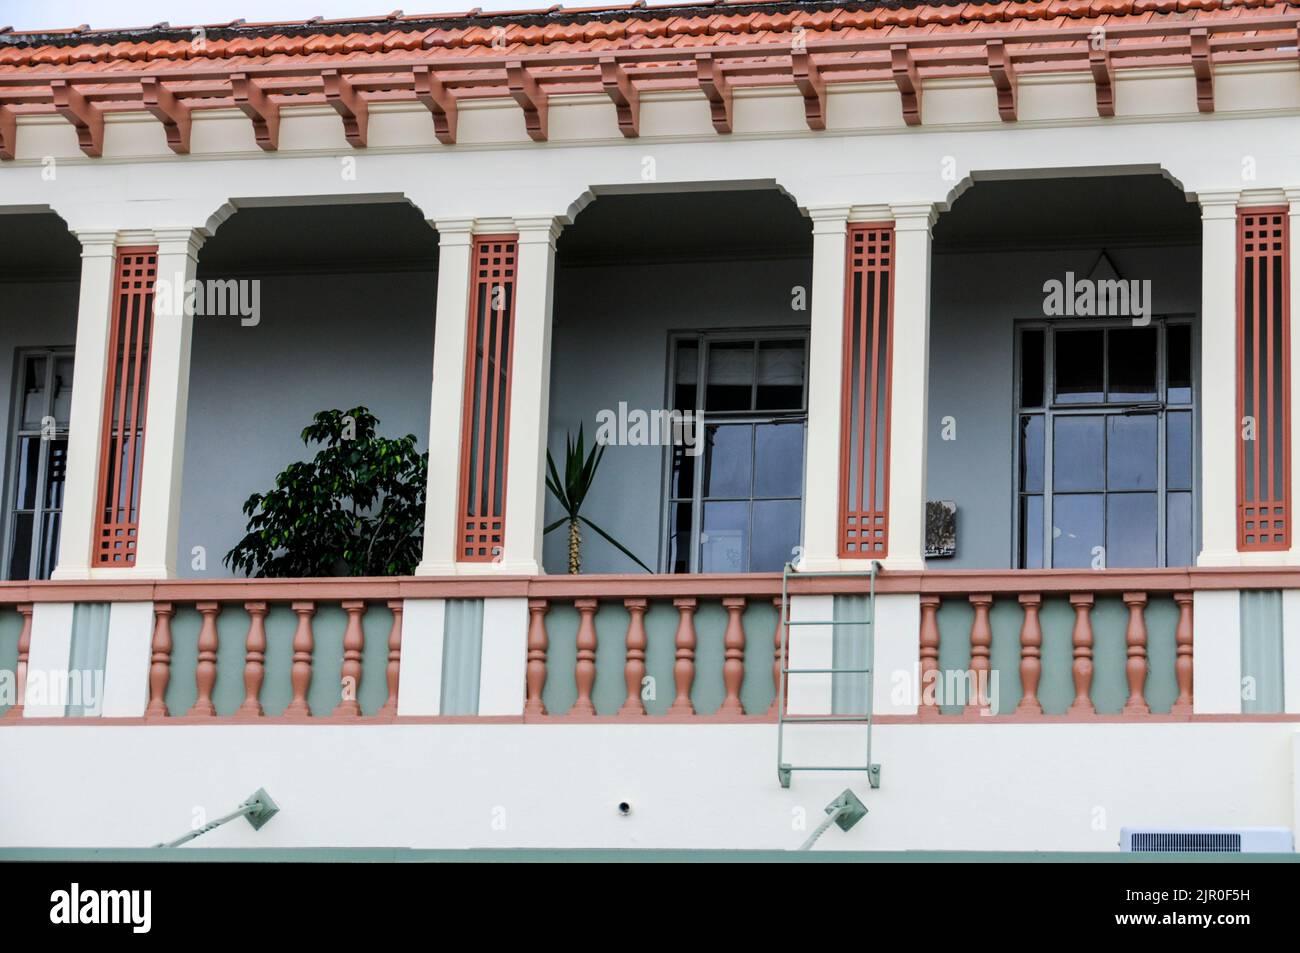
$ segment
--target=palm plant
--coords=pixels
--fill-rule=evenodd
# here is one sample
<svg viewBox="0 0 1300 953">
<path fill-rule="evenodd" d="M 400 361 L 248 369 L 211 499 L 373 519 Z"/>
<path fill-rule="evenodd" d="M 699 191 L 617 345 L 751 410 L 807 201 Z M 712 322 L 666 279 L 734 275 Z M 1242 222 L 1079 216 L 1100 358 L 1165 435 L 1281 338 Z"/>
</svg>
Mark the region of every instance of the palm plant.
<svg viewBox="0 0 1300 953">
<path fill-rule="evenodd" d="M 564 481 L 561 481 L 554 461 L 549 451 L 547 455 L 548 474 L 546 482 L 547 488 L 559 503 L 566 515 L 546 527 L 543 533 L 549 533 L 568 523 L 569 531 L 568 553 L 570 574 L 579 574 L 581 567 L 581 533 L 579 522 L 584 523 L 648 573 L 653 571 L 624 546 L 580 512 L 587 498 L 606 447 L 598 444 L 592 447 L 590 453 L 586 452 L 583 431 L 581 425 L 575 442 L 571 434 L 566 434 Z"/>
</svg>

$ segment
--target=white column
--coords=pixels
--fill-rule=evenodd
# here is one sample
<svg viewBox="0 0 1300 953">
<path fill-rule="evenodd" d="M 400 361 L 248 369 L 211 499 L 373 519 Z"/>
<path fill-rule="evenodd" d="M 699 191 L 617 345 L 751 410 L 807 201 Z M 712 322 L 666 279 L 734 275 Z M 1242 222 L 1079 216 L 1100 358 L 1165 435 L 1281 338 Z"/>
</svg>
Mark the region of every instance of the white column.
<svg viewBox="0 0 1300 953">
<path fill-rule="evenodd" d="M 53 579 L 89 579 L 97 504 L 99 457 L 105 388 L 116 235 L 115 231 L 83 231 L 76 234 L 82 245 L 82 260 L 75 351 L 74 374 L 68 438 L 68 457 L 61 522 L 58 563 L 52 574 Z"/>
<path fill-rule="evenodd" d="M 438 285 L 435 320 L 432 389 L 429 434 L 430 460 L 426 501 L 426 514 L 422 559 L 415 572 L 419 575 L 445 575 L 455 573 L 463 417 L 473 219 L 433 221 L 439 237 Z"/>
<path fill-rule="evenodd" d="M 840 568 L 838 554 L 843 353 L 847 223 L 850 206 L 808 208 L 813 225 L 813 257 L 810 326 L 808 396 L 807 443 L 805 457 L 803 550 L 798 567 L 805 571 L 833 571 Z"/>
<path fill-rule="evenodd" d="M 555 246 L 562 223 L 553 216 L 515 218 L 518 246 L 509 430 L 508 470 L 506 480 L 506 537 L 500 571 L 513 574 L 539 574 L 542 570 L 542 538 L 545 496 L 544 476 L 549 418 L 550 364 Z"/>
<path fill-rule="evenodd" d="M 1236 330 L 1237 190 L 1199 194 L 1203 220 L 1201 318 L 1201 549 L 1196 561 L 1198 565 L 1233 565 L 1242 562 L 1237 550 L 1236 515 L 1237 496 L 1236 469 L 1238 432 L 1236 382 Z"/>
<path fill-rule="evenodd" d="M 176 303 L 195 276 L 199 249 L 205 236 L 191 227 L 155 230 L 158 249 L 157 280 L 150 348 L 148 388 L 138 508 L 139 522 L 136 565 L 124 573 L 149 578 L 171 578 L 175 576 L 180 514 L 194 316 L 187 305 L 177 308 Z"/>
<path fill-rule="evenodd" d="M 932 203 L 893 204 L 892 208 L 895 225 L 893 311 L 891 315 L 892 349 L 892 373 L 889 448 L 888 555 L 883 564 L 889 569 L 916 570 L 924 568 L 926 477 L 926 440 L 929 357 L 928 353 L 931 240 L 930 230 L 937 216 Z"/>
</svg>

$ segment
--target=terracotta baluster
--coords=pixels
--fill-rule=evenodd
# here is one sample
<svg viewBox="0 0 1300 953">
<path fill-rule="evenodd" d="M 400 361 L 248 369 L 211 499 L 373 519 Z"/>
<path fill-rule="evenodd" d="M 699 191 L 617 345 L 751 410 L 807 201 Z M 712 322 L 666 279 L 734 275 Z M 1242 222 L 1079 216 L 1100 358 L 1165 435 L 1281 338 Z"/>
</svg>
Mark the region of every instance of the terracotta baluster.
<svg viewBox="0 0 1300 953">
<path fill-rule="evenodd" d="M 7 718 L 22 718 L 23 714 L 30 649 L 33 605 L 29 604 L 20 604 L 15 607 L 22 617 L 22 625 L 19 636 L 15 678 L 16 700 L 6 713 Z"/>
<path fill-rule="evenodd" d="M 292 602 L 291 607 L 298 617 L 297 625 L 292 644 L 293 651 L 291 673 L 292 699 L 283 714 L 287 717 L 309 717 L 311 713 L 307 698 L 308 692 L 312 678 L 312 658 L 314 647 L 314 636 L 312 628 L 312 620 L 315 610 L 315 603 L 310 601 Z"/>
<path fill-rule="evenodd" d="M 548 637 L 545 620 L 548 607 L 548 600 L 539 598 L 528 599 L 529 623 L 527 642 L 527 665 L 526 676 L 527 698 L 524 710 L 524 715 L 546 715 L 543 693 L 547 678 L 547 663 Z"/>
<path fill-rule="evenodd" d="M 629 619 L 625 642 L 626 646 L 625 679 L 627 693 L 625 701 L 619 711 L 619 715 L 632 716 L 646 715 L 646 711 L 641 695 L 642 684 L 646 674 L 646 660 L 647 637 L 644 622 L 644 617 L 648 607 L 648 600 L 643 598 L 624 599 L 624 605 L 629 614 Z"/>
<path fill-rule="evenodd" d="M 362 622 L 366 604 L 363 600 L 347 600 L 340 603 L 347 615 L 347 620 L 343 641 L 343 660 L 341 666 L 341 700 L 332 712 L 333 716 L 358 717 L 361 713 L 358 697 L 363 671 L 362 663 L 365 638 Z"/>
<path fill-rule="evenodd" d="M 1090 698 L 1090 690 L 1093 673 L 1092 651 L 1093 647 L 1093 633 L 1091 625 L 1090 614 L 1094 601 L 1094 595 L 1077 593 L 1069 595 L 1069 601 L 1075 612 L 1075 621 L 1072 636 L 1073 653 L 1072 674 L 1076 696 L 1069 709 L 1069 714 L 1095 714 L 1095 708 Z"/>
<path fill-rule="evenodd" d="M 165 699 L 170 673 L 170 659 L 173 645 L 170 624 L 175 610 L 171 603 L 155 602 L 154 607 L 155 622 L 151 648 L 151 661 L 149 677 L 150 697 L 145 713 L 146 717 L 164 717 L 169 714 Z"/>
<path fill-rule="evenodd" d="M 694 625 L 694 615 L 699 601 L 693 597 L 680 597 L 673 600 L 673 605 L 679 610 L 679 622 L 674 641 L 676 647 L 674 668 L 675 698 L 669 710 L 670 715 L 693 715 L 695 711 L 690 697 L 695 671 L 695 650 L 697 641 Z"/>
<path fill-rule="evenodd" d="M 267 602 L 246 602 L 244 607 L 250 618 L 246 641 L 246 657 L 244 670 L 245 697 L 237 712 L 239 716 L 261 717 L 264 713 L 260 700 L 260 694 L 265 672 L 265 654 L 267 646 L 265 627 L 265 621 L 268 611 Z"/>
<path fill-rule="evenodd" d="M 776 610 L 776 622 L 773 640 L 774 658 L 772 670 L 774 689 L 774 697 L 768 711 L 769 717 L 776 717 L 781 696 L 782 669 L 784 669 L 782 649 L 782 611 L 783 601 L 781 597 L 776 597 L 772 600 Z"/>
<path fill-rule="evenodd" d="M 1018 598 L 1024 612 L 1020 636 L 1021 652 L 1020 671 L 1022 687 L 1022 697 L 1016 709 L 1016 713 L 1042 715 L 1043 709 L 1037 694 L 1041 676 L 1041 658 L 1042 634 L 1039 614 L 1041 605 L 1041 594 L 1022 594 Z"/>
<path fill-rule="evenodd" d="M 746 641 L 742 616 L 747 601 L 742 597 L 728 597 L 721 601 L 729 616 L 724 634 L 724 657 L 723 676 L 725 697 L 717 713 L 727 715 L 744 715 L 744 709 L 740 697 L 744 674 L 744 653 Z"/>
<path fill-rule="evenodd" d="M 1179 614 L 1175 637 L 1176 641 L 1176 652 L 1175 671 L 1178 688 L 1178 695 L 1171 709 L 1171 714 L 1192 714 L 1193 710 L 1193 592 L 1180 592 L 1173 595 L 1178 608 Z"/>
<path fill-rule="evenodd" d="M 591 695 L 596 675 L 597 636 L 594 623 L 594 616 L 598 606 L 598 600 L 591 598 L 575 599 L 575 606 L 581 615 L 577 634 L 577 652 L 576 669 L 577 697 L 569 714 L 577 716 L 594 716 L 596 712 Z"/>
<path fill-rule="evenodd" d="M 939 667 L 940 632 L 937 620 L 937 613 L 942 600 L 936 595 L 922 595 L 920 599 L 920 676 L 918 713 L 922 716 L 939 715 L 939 696 L 942 688 Z"/>
<path fill-rule="evenodd" d="M 1147 631 L 1143 612 L 1147 602 L 1147 594 L 1143 592 L 1124 592 L 1123 601 L 1130 611 L 1126 633 L 1127 658 L 1126 665 L 1127 679 L 1130 693 L 1123 709 L 1123 714 L 1138 715 L 1151 714 L 1144 696 L 1144 686 L 1147 675 Z"/>
<path fill-rule="evenodd" d="M 993 599 L 991 594 L 973 594 L 968 597 L 975 610 L 970 636 L 971 659 L 970 668 L 974 676 L 975 690 L 974 698 L 966 701 L 966 714 L 981 713 L 988 710 L 990 703 L 988 693 L 992 636 L 989 614 Z"/>
<path fill-rule="evenodd" d="M 376 715 L 382 717 L 396 717 L 398 710 L 402 632 L 403 600 L 389 600 L 387 604 L 393 615 L 393 619 L 388 638 L 388 658 L 386 670 L 387 699 Z"/>
<path fill-rule="evenodd" d="M 198 638 L 195 678 L 198 696 L 186 715 L 196 717 L 211 717 L 217 715 L 212 699 L 217 673 L 217 655 L 219 644 L 216 620 L 221 608 L 218 602 L 200 602 L 195 605 L 202 617 L 201 627 Z"/>
</svg>

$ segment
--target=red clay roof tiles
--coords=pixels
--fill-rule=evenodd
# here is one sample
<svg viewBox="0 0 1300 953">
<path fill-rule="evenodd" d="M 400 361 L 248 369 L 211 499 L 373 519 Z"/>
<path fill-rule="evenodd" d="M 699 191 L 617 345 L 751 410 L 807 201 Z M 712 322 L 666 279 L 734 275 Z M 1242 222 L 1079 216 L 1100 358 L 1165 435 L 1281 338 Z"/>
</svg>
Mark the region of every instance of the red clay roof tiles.
<svg viewBox="0 0 1300 953">
<path fill-rule="evenodd" d="M 859 38 L 893 30 L 1037 28 L 1127 16 L 1137 23 L 1153 14 L 1215 19 L 1300 8 L 1300 0 L 1025 0 L 1021 2 L 957 3 L 902 1 L 893 3 L 737 4 L 733 12 L 727 4 L 653 8 L 603 7 L 549 13 L 538 10 L 470 17 L 466 14 L 273 24 L 215 25 L 203 28 L 211 36 L 201 43 L 190 41 L 190 27 L 90 31 L 79 29 L 0 34 L 0 71 L 65 67 L 137 70 L 140 64 L 162 61 L 200 66 L 227 65 L 233 69 L 273 57 L 312 59 L 401 56 L 424 49 L 446 54 L 501 55 L 502 46 L 532 55 L 599 48 L 689 47 L 787 41 L 795 29 L 816 35 Z"/>
</svg>

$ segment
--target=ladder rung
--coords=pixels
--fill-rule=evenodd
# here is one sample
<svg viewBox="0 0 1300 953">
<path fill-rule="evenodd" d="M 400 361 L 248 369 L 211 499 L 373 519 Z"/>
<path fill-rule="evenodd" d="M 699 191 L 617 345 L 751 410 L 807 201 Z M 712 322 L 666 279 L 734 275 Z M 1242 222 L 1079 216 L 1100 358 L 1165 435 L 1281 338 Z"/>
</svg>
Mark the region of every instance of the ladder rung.
<svg viewBox="0 0 1300 953">
<path fill-rule="evenodd" d="M 826 716 L 818 715 L 803 716 L 793 715 L 782 715 L 782 723 L 821 723 L 825 724 L 838 723 L 867 723 L 871 721 L 871 715 L 850 715 L 836 716 L 830 715 Z"/>
<path fill-rule="evenodd" d="M 803 625 L 830 625 L 853 626 L 861 625 L 868 626 L 872 625 L 872 620 L 787 620 L 785 624 L 790 626 Z"/>
<path fill-rule="evenodd" d="M 782 670 L 783 674 L 866 674 L 872 671 L 868 668 L 802 668 L 798 669 L 784 668 Z"/>
<path fill-rule="evenodd" d="M 781 768 L 787 771 L 870 771 L 871 767 L 867 765 L 839 766 L 802 766 L 782 765 Z"/>
</svg>

